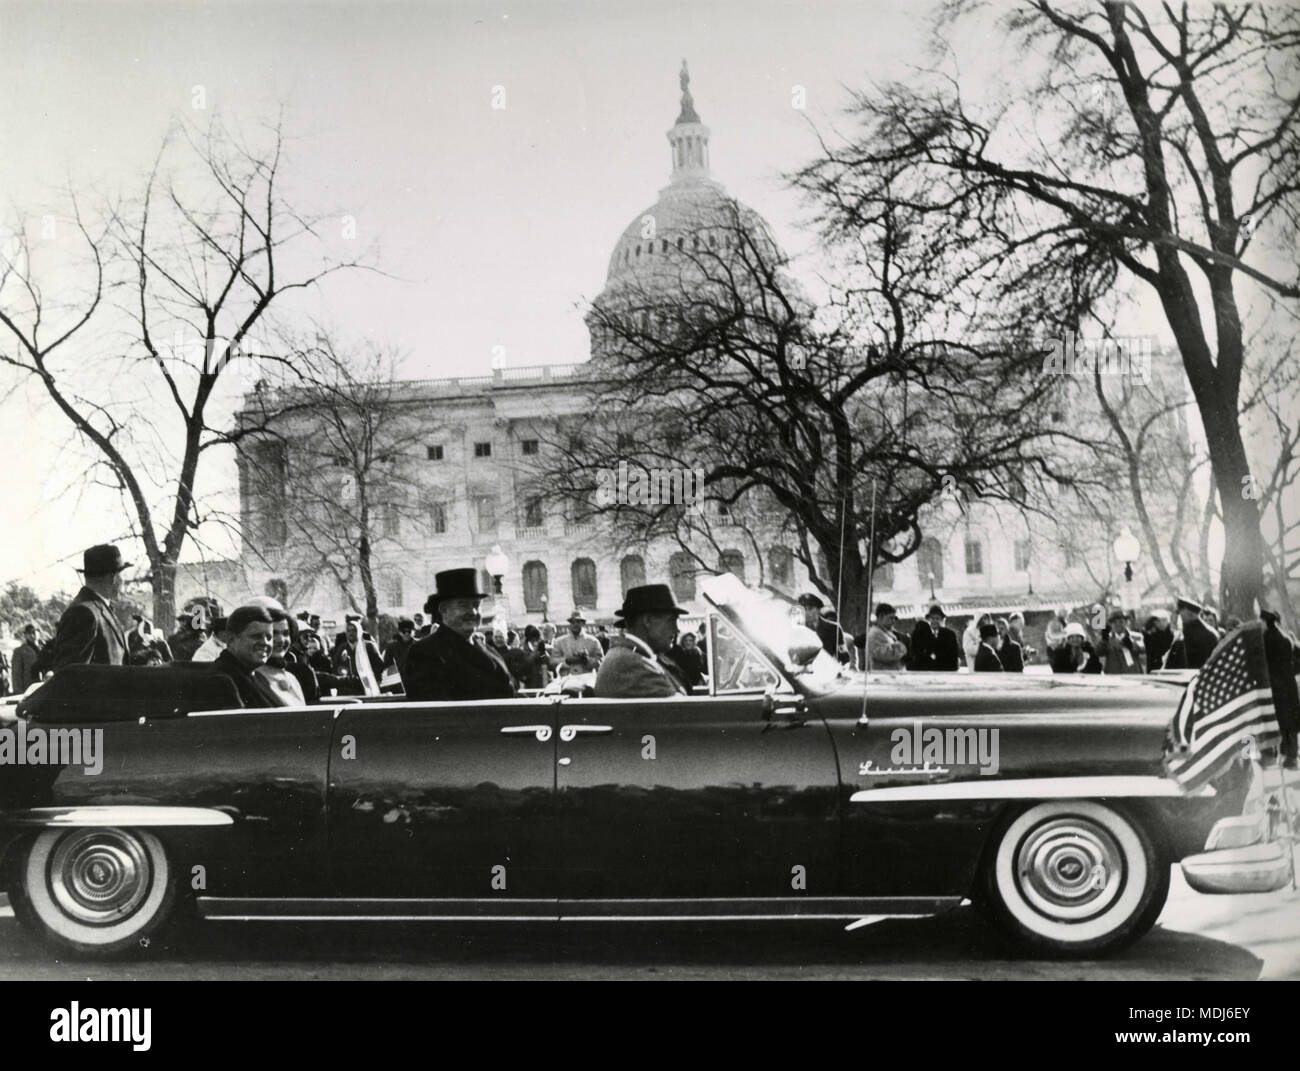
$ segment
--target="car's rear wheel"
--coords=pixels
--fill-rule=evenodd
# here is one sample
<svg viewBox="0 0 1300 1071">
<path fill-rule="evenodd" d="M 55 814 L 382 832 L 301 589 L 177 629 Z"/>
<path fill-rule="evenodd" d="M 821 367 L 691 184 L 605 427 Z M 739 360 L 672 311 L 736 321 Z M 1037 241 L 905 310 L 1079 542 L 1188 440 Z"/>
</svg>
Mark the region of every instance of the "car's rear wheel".
<svg viewBox="0 0 1300 1071">
<path fill-rule="evenodd" d="M 1013 816 L 996 835 L 984 860 L 983 899 L 997 921 L 1018 943 L 1035 950 L 1066 956 L 1095 954 L 1120 948 L 1146 933 L 1158 918 L 1169 891 L 1169 869 L 1141 824 L 1117 809 L 1097 801 L 1065 800 L 1038 803 Z"/>
<path fill-rule="evenodd" d="M 37 835 L 21 864 L 13 889 L 13 908 L 20 921 L 52 943 L 82 955 L 113 955 L 147 947 L 151 936 L 166 922 L 176 899 L 175 878 L 164 847 L 154 834 L 141 830 L 98 828 L 47 830 Z"/>
</svg>

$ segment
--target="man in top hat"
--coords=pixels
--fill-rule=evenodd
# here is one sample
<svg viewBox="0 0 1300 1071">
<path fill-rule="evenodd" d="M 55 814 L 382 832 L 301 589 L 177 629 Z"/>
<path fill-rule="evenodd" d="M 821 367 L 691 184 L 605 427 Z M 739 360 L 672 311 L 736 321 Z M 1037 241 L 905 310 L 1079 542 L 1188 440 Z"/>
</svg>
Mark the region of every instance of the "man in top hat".
<svg viewBox="0 0 1300 1071">
<path fill-rule="evenodd" d="M 128 653 L 126 634 L 113 614 L 111 603 L 121 592 L 122 574 L 132 564 L 123 561 L 120 551 L 113 545 L 97 545 L 84 550 L 83 562 L 84 585 L 58 621 L 47 664 L 52 671 L 71 664 L 123 665 Z"/>
<path fill-rule="evenodd" d="M 554 646 L 557 653 L 563 660 L 562 673 L 584 673 L 597 670 L 602 661 L 604 654 L 601 644 L 595 637 L 585 633 L 584 628 L 587 620 L 576 609 L 568 619 L 569 632 L 557 639 Z"/>
<path fill-rule="evenodd" d="M 1184 668 L 1201 669 L 1219 641 L 1219 636 L 1201 619 L 1202 607 L 1192 600 L 1180 597 L 1177 601 L 1177 608 L 1182 626 L 1182 634 L 1173 643 L 1166 658 L 1165 667 L 1171 669 Z"/>
<path fill-rule="evenodd" d="M 440 626 L 429 635 L 415 642 L 409 649 L 402 675 L 407 697 L 419 701 L 455 701 L 515 697 L 515 685 L 511 673 L 499 656 L 486 646 L 470 642 L 481 621 L 479 605 L 486 594 L 478 589 L 477 572 L 471 567 L 438 572 L 435 578 L 436 589 L 423 608 Z"/>
<path fill-rule="evenodd" d="M 629 588 L 615 623 L 623 628 L 623 633 L 611 638 L 610 649 L 596 676 L 595 696 L 609 698 L 632 697 L 664 697 L 688 693 L 685 686 L 663 659 L 676 640 L 678 617 L 688 612 L 676 605 L 669 587 L 663 583 Z"/>
<path fill-rule="evenodd" d="M 917 624 L 912 632 L 909 669 L 920 671 L 957 672 L 960 661 L 960 650 L 958 638 L 955 632 L 944 624 L 945 614 L 941 605 L 935 602 L 929 607 L 925 619 Z"/>
</svg>

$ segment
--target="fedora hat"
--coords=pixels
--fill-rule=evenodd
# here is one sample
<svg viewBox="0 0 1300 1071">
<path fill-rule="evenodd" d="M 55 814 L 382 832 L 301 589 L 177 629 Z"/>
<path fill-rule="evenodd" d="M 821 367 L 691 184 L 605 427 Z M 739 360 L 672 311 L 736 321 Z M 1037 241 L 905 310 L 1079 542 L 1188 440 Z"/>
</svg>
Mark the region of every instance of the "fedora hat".
<svg viewBox="0 0 1300 1071">
<path fill-rule="evenodd" d="M 423 608 L 427 613 L 434 613 L 441 600 L 458 598 L 481 599 L 486 598 L 488 594 L 478 589 L 478 576 L 475 568 L 460 568 L 438 572 L 435 576 L 435 591 L 429 595 Z"/>
<path fill-rule="evenodd" d="M 121 554 L 117 547 L 113 545 L 95 545 L 85 550 L 83 554 L 83 567 L 77 571 L 89 575 L 100 575 L 116 573 L 131 567 L 132 563 L 123 561 Z"/>
<path fill-rule="evenodd" d="M 1176 608 L 1180 611 L 1187 611 L 1195 613 L 1199 615 L 1202 612 L 1203 608 L 1200 604 L 1186 597 L 1178 597 L 1176 601 Z"/>
<path fill-rule="evenodd" d="M 568 618 L 567 621 L 570 623 L 576 622 L 586 624 L 588 619 L 579 610 L 575 609 Z"/>
<path fill-rule="evenodd" d="M 634 615 L 644 613 L 673 613 L 679 616 L 690 613 L 676 604 L 670 588 L 665 584 L 653 584 L 629 588 L 625 595 L 623 604 L 616 612 L 616 625 L 622 624 L 622 620 Z"/>
</svg>

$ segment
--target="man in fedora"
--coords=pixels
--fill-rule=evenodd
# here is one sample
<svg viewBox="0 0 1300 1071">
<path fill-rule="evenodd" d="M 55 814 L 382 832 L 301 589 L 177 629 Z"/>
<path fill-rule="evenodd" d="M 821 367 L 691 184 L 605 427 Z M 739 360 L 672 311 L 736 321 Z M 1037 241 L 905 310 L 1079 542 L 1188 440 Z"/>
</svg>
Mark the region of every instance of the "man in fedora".
<svg viewBox="0 0 1300 1071">
<path fill-rule="evenodd" d="M 111 603 L 120 594 L 123 572 L 132 564 L 123 561 L 117 546 L 96 544 L 83 552 L 84 585 L 60 618 L 48 658 L 48 667 L 55 671 L 66 665 L 75 664 L 123 665 L 129 649 L 125 632 L 114 616 Z"/>
<path fill-rule="evenodd" d="M 925 618 L 916 625 L 911 635 L 910 660 L 908 668 L 917 671 L 956 672 L 960 666 L 961 650 L 956 632 L 944 624 L 946 616 L 941 604 L 935 602 L 930 605 Z"/>
<path fill-rule="evenodd" d="M 418 701 L 456 701 L 515 697 L 515 686 L 512 675 L 501 658 L 485 645 L 477 645 L 470 640 L 482 621 L 478 605 L 487 594 L 478 590 L 477 573 L 472 567 L 438 572 L 435 578 L 436 589 L 423 608 L 440 625 L 436 630 L 410 647 L 402 675 L 407 698 Z"/>
<path fill-rule="evenodd" d="M 668 584 L 655 584 L 629 588 L 615 624 L 624 627 L 624 633 L 611 639 L 609 652 L 601 664 L 595 682 L 595 696 L 605 698 L 634 697 L 662 697 L 685 694 L 687 690 L 662 659 L 677 637 L 677 618 L 688 612 L 676 605 Z"/>
<path fill-rule="evenodd" d="M 571 674 L 591 672 L 598 669 L 604 655 L 603 647 L 595 637 L 585 633 L 586 618 L 576 608 L 568 620 L 569 632 L 557 640 L 554 645 L 556 652 L 563 660 L 562 672 Z"/>
</svg>

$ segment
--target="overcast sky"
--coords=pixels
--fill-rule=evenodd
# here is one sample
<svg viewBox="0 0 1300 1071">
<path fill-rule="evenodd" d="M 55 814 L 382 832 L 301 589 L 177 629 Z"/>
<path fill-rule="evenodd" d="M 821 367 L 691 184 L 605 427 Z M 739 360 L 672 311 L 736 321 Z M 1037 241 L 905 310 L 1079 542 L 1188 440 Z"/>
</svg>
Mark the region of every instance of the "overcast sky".
<svg viewBox="0 0 1300 1071">
<path fill-rule="evenodd" d="M 611 250 L 624 227 L 655 201 L 671 170 L 666 132 L 678 114 L 680 61 L 689 60 L 697 109 L 710 130 L 714 178 L 768 219 L 789 252 L 807 248 L 799 203 L 779 179 L 816 151 L 811 123 L 825 127 L 845 104 L 847 87 L 895 75 L 924 60 L 922 6 L 855 0 L 713 3 L 470 3 L 11 3 L 0 0 L 0 187 L 10 211 L 25 216 L 63 208 L 59 190 L 136 191 L 174 117 L 205 124 L 210 116 L 250 131 L 284 107 L 291 146 L 285 176 L 296 205 L 357 218 L 358 243 L 375 247 L 390 278 L 351 276 L 331 286 L 309 312 L 352 338 L 368 337 L 401 350 L 410 377 L 485 373 L 497 345 L 510 366 L 583 361 L 589 344 L 579 307 L 601 290 Z M 126 521 L 111 495 L 74 493 L 83 459 L 60 450 L 67 430 L 31 387 L 0 406 L 11 452 L 0 476 L 6 519 L 0 582 L 16 578 L 44 590 L 76 585 L 71 568 L 86 544 L 122 535 Z M 232 486 L 233 466 L 209 473 L 208 491 Z M 505 87 L 505 109 L 491 107 L 496 86 Z M 803 88 L 805 110 L 791 106 L 796 85 Z"/>
</svg>

